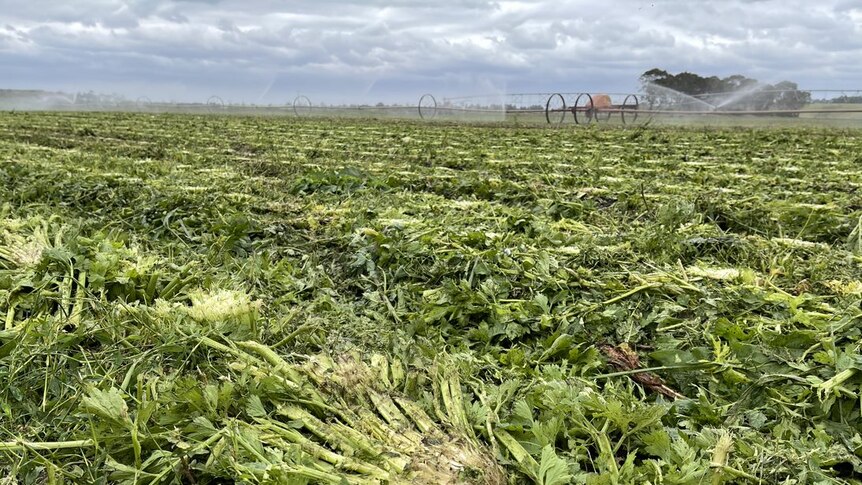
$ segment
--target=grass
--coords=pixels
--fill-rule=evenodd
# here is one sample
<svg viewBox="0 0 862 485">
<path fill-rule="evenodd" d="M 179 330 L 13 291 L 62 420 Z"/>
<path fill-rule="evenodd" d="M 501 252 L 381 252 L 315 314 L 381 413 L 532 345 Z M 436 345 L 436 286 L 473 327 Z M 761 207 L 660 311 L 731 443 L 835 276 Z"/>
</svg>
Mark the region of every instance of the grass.
<svg viewBox="0 0 862 485">
<path fill-rule="evenodd" d="M 855 130 L 791 127 L 749 129 L 712 127 L 546 128 L 399 121 L 167 115 L 13 113 L 0 116 L 0 468 L 10 483 L 573 483 L 862 483 L 862 421 L 860 417 L 862 264 L 861 133 Z"/>
</svg>

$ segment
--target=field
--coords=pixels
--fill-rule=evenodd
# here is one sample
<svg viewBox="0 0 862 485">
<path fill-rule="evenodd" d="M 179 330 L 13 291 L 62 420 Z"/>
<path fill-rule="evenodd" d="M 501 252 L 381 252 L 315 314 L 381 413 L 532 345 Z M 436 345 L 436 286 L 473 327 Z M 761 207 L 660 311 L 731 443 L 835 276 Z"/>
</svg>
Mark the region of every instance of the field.
<svg viewBox="0 0 862 485">
<path fill-rule="evenodd" d="M 593 484 L 862 483 L 862 131 L 835 128 L 631 127 L 547 128 L 347 119 L 128 114 L 8 113 L 0 117 L 0 471 L 5 483 L 484 483 Z"/>
</svg>

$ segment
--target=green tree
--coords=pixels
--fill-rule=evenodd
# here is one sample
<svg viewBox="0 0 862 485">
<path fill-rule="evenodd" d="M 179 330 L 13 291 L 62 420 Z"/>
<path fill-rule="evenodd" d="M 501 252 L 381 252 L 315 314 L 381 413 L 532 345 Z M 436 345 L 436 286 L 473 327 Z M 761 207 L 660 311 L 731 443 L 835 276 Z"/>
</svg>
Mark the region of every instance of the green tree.
<svg viewBox="0 0 862 485">
<path fill-rule="evenodd" d="M 700 100 L 718 109 L 754 111 L 788 111 L 799 110 L 812 101 L 810 92 L 798 90 L 798 84 L 788 81 L 783 81 L 774 85 L 763 84 L 755 79 L 738 74 L 722 78 L 716 76 L 704 77 L 695 73 L 685 72 L 674 74 L 660 68 L 653 68 L 639 76 L 646 103 L 653 107 L 664 109 L 695 110 L 703 109 L 704 105 L 692 98 Z M 783 113 L 789 116 L 799 116 L 795 113 Z"/>
</svg>

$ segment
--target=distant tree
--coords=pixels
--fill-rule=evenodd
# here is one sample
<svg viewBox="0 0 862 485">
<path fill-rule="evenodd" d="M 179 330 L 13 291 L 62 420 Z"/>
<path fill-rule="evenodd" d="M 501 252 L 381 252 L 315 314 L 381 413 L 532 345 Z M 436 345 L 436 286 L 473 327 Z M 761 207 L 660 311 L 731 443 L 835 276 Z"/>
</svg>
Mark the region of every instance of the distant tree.
<svg viewBox="0 0 862 485">
<path fill-rule="evenodd" d="M 722 92 L 730 92 L 742 90 L 758 84 L 758 81 L 741 75 L 733 75 L 721 80 L 721 86 Z"/>
<path fill-rule="evenodd" d="M 776 92 L 772 100 L 773 105 L 778 109 L 791 110 L 796 110 L 800 109 L 811 102 L 811 92 L 798 90 L 798 84 L 788 81 L 782 81 L 773 87 Z"/>
<path fill-rule="evenodd" d="M 642 74 L 640 78 L 641 82 L 645 84 L 648 83 L 653 83 L 660 84 L 669 77 L 672 76 L 667 71 L 656 68 L 654 68 Z"/>
<path fill-rule="evenodd" d="M 642 92 L 646 94 L 645 102 L 655 107 L 666 107 L 673 106 L 690 109 L 693 102 L 692 97 L 722 108 L 753 111 L 768 110 L 782 110 L 789 111 L 798 110 L 812 101 L 810 92 L 798 90 L 798 84 L 788 81 L 783 81 L 775 85 L 761 84 L 755 79 L 737 74 L 722 78 L 715 76 L 705 77 L 689 72 L 674 74 L 662 69 L 654 68 L 643 73 L 640 77 Z M 745 94 L 734 98 L 732 93 Z"/>
<path fill-rule="evenodd" d="M 858 104 L 862 103 L 862 96 L 853 96 L 843 95 L 832 99 L 827 102 L 838 104 Z"/>
</svg>

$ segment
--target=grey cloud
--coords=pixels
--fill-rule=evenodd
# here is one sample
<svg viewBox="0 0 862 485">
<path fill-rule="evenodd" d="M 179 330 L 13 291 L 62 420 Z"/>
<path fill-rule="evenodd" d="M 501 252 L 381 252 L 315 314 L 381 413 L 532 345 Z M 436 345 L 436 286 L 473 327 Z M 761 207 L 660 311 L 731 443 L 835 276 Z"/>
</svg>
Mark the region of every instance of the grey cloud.
<svg viewBox="0 0 862 485">
<path fill-rule="evenodd" d="M 298 0 L 294 2 L 231 0 L 81 0 L 71 3 L 0 0 L 0 48 L 0 65 L 4 66 L 4 80 L 14 85 L 50 89 L 94 89 L 97 85 L 135 97 L 201 97 L 217 91 L 234 100 L 281 100 L 302 91 L 337 96 L 410 97 L 421 91 L 489 89 L 554 90 L 584 89 L 635 90 L 639 74 L 653 67 L 721 75 L 743 73 L 769 82 L 788 78 L 804 85 L 850 85 L 862 76 L 855 60 L 862 57 L 862 11 L 854 0 L 822 0 L 815 7 L 801 0 L 718 1 L 632 0 L 601 4 L 584 0 L 491 1 L 463 0 L 421 4 L 412 0 Z"/>
</svg>

